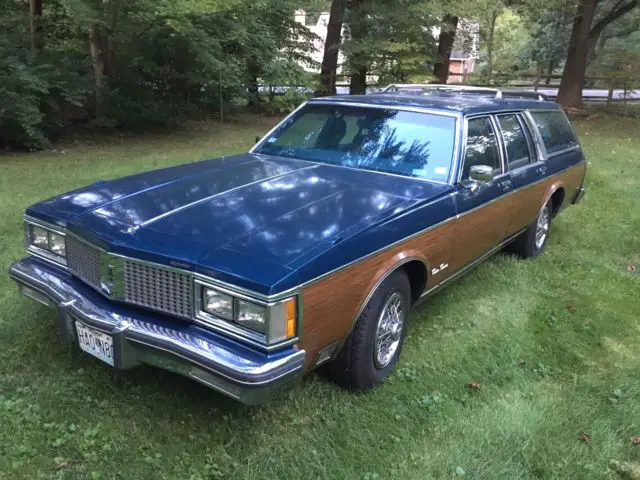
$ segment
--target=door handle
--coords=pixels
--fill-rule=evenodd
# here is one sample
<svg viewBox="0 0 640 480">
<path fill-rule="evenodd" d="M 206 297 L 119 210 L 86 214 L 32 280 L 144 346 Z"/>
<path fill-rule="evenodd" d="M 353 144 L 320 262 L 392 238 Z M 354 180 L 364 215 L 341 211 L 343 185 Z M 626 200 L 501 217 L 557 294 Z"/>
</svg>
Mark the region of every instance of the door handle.
<svg viewBox="0 0 640 480">
<path fill-rule="evenodd" d="M 508 179 L 500 182 L 498 182 L 498 186 L 504 191 L 508 190 L 511 186 L 512 182 Z"/>
<path fill-rule="evenodd" d="M 546 166 L 541 166 L 536 168 L 536 172 L 541 175 L 543 175 L 545 174 L 547 169 Z"/>
</svg>

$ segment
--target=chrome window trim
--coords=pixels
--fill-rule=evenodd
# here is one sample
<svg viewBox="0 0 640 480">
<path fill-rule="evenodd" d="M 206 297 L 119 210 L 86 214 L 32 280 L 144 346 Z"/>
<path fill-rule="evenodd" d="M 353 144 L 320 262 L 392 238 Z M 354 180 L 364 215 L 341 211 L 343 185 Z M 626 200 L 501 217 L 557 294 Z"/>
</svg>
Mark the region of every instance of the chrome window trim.
<svg viewBox="0 0 640 480">
<path fill-rule="evenodd" d="M 317 99 L 304 102 L 282 120 L 262 137 L 248 152 L 260 155 L 270 156 L 254 151 L 262 146 L 270 135 L 283 124 L 306 105 L 312 104 L 342 106 L 350 106 L 364 108 L 372 108 L 403 111 L 436 115 L 454 118 L 455 120 L 451 165 L 447 182 L 443 182 L 405 175 L 358 168 L 300 159 L 296 159 L 320 165 L 324 165 L 382 174 L 390 175 L 413 180 L 417 180 L 428 183 L 435 183 L 451 185 L 457 168 L 457 162 L 460 147 L 459 143 L 460 135 L 462 112 L 450 111 L 411 106 L 378 104 L 372 104 L 360 102 L 351 102 Z"/>
<path fill-rule="evenodd" d="M 302 103 L 295 109 L 287 115 L 272 128 L 255 144 L 249 149 L 248 153 L 255 153 L 255 150 L 262 146 L 266 141 L 267 138 L 271 135 L 283 124 L 292 117 L 300 110 L 310 102 L 306 101 Z"/>
<path fill-rule="evenodd" d="M 464 121 L 464 127 L 462 151 L 460 158 L 460 167 L 461 167 L 457 173 L 457 179 L 456 184 L 460 184 L 462 175 L 464 168 L 464 158 L 466 154 L 466 150 L 468 133 L 468 121 L 478 118 L 488 118 L 496 137 L 496 145 L 499 152 L 501 167 L 501 171 L 499 175 L 506 173 L 502 148 L 502 143 L 496 129 L 496 121 L 494 118 L 494 114 L 483 113 L 481 114 L 477 114 L 465 116 Z"/>
<path fill-rule="evenodd" d="M 568 147 L 548 154 L 548 159 L 552 159 L 556 157 L 572 151 L 580 150 L 581 149 L 579 145 L 575 145 Z"/>
<path fill-rule="evenodd" d="M 367 108 L 373 108 L 389 110 L 407 111 L 417 113 L 426 113 L 441 116 L 445 116 L 457 118 L 462 115 L 462 111 L 454 111 L 434 109 L 427 107 L 378 103 L 343 101 L 316 99 L 305 102 L 311 104 L 325 104 L 338 106 L 343 105 Z"/>
<path fill-rule="evenodd" d="M 523 111 L 523 116 L 532 134 L 536 149 L 539 161 L 545 162 L 548 158 L 547 152 L 542 139 L 541 135 L 533 118 L 530 110 Z"/>
<path fill-rule="evenodd" d="M 498 148 L 501 165 L 501 170 L 500 175 L 507 173 L 508 167 L 507 169 L 506 147 L 504 143 L 496 116 L 497 115 L 490 115 L 490 121 Z"/>
</svg>

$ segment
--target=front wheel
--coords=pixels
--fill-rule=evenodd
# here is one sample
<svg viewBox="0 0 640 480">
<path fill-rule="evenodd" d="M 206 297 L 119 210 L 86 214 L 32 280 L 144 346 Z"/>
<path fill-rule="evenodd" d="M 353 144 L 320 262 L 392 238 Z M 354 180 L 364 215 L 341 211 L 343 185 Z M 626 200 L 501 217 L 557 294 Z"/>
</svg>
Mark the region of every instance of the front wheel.
<svg viewBox="0 0 640 480">
<path fill-rule="evenodd" d="M 340 385 L 360 390 L 370 389 L 384 382 L 389 376 L 398 360 L 406 334 L 411 303 L 409 279 L 403 270 L 398 270 L 385 279 L 375 292 L 360 315 L 354 328 L 350 334 L 337 358 L 329 364 L 329 371 L 334 380 Z"/>
<path fill-rule="evenodd" d="M 542 209 L 535 221 L 519 236 L 514 241 L 510 246 L 510 250 L 524 258 L 531 258 L 536 257 L 543 252 L 548 240 L 550 231 L 552 214 L 552 206 L 550 200 Z"/>
</svg>

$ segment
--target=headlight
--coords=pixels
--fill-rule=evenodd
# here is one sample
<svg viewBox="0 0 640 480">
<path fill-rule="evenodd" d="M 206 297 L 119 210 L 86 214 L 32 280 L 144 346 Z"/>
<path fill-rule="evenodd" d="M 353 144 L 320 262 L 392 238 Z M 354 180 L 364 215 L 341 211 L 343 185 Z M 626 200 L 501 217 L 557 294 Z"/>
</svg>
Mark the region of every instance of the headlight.
<svg viewBox="0 0 640 480">
<path fill-rule="evenodd" d="M 49 235 L 49 247 L 51 252 L 57 255 L 62 257 L 66 257 L 66 246 L 65 237 L 57 233 L 51 232 Z"/>
<path fill-rule="evenodd" d="M 30 228 L 30 240 L 31 244 L 39 248 L 47 250 L 49 249 L 49 242 L 48 231 L 42 228 L 31 225 Z"/>
<path fill-rule="evenodd" d="M 43 256 L 47 257 L 56 262 L 66 264 L 66 242 L 65 235 L 48 228 L 32 224 L 27 222 L 26 229 L 27 249 Z"/>
<path fill-rule="evenodd" d="M 234 316 L 233 313 L 233 297 L 224 293 L 203 286 L 203 309 L 204 311 L 213 315 L 219 316 L 225 319 L 232 320 Z"/>
<path fill-rule="evenodd" d="M 294 338 L 297 334 L 297 302 L 295 297 L 272 303 L 265 303 L 258 300 L 250 300 L 243 296 L 227 290 L 207 285 L 196 280 L 198 292 L 197 317 L 205 323 L 215 326 L 263 345 L 270 346 Z"/>
<path fill-rule="evenodd" d="M 236 319 L 237 323 L 247 328 L 264 333 L 267 322 L 267 309 L 265 306 L 257 305 L 253 303 L 241 300 L 238 300 L 238 314 Z"/>
</svg>

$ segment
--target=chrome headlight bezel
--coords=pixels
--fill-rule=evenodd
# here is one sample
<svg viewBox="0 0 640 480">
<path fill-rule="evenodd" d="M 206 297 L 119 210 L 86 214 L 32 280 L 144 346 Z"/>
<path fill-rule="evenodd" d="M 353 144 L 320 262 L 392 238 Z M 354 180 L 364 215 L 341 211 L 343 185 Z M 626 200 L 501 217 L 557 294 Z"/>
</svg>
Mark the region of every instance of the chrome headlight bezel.
<svg viewBox="0 0 640 480">
<path fill-rule="evenodd" d="M 66 249 L 66 233 L 55 227 L 47 224 L 25 220 L 25 241 L 27 251 L 33 255 L 62 266 L 67 266 Z"/>
<path fill-rule="evenodd" d="M 195 279 L 195 320 L 206 326 L 210 326 L 224 331 L 241 340 L 249 341 L 263 348 L 270 348 L 282 346 L 293 343 L 297 340 L 299 317 L 299 305 L 297 296 L 293 295 L 274 302 L 265 302 L 214 284 Z M 231 319 L 213 314 L 205 309 L 204 299 L 208 290 L 212 290 L 233 297 L 233 315 Z M 253 313 L 253 318 L 242 320 L 241 315 L 243 311 Z M 255 320 L 259 311 L 263 311 L 263 321 Z"/>
</svg>

